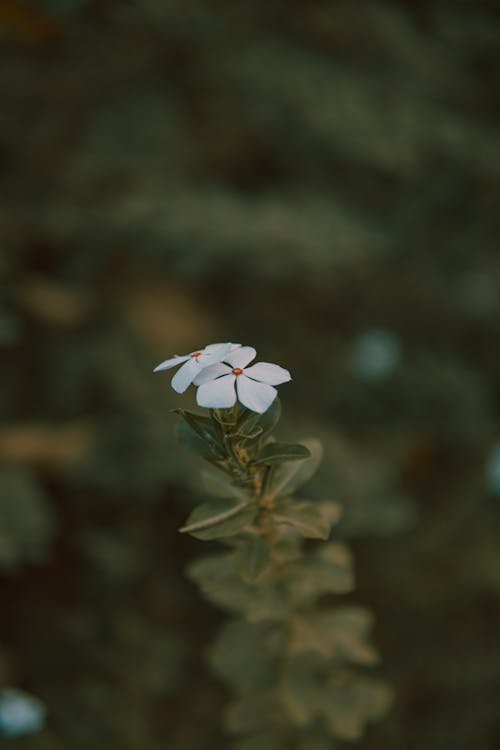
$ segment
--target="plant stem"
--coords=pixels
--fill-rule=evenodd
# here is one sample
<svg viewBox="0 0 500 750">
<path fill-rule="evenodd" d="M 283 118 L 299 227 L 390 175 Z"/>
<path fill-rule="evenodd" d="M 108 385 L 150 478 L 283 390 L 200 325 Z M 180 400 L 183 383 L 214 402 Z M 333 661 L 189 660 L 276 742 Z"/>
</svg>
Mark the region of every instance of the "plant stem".
<svg viewBox="0 0 500 750">
<path fill-rule="evenodd" d="M 220 410 L 210 410 L 211 418 L 217 429 L 221 430 L 224 446 L 228 456 L 231 460 L 239 473 L 246 470 L 246 466 L 241 461 L 236 452 L 232 443 L 231 436 L 226 430 L 225 425 L 226 423 L 217 419 L 216 413 L 220 413 Z M 234 407 L 230 412 L 231 417 L 235 416 Z"/>
<path fill-rule="evenodd" d="M 272 465 L 267 465 L 264 469 L 262 476 L 262 480 L 260 490 L 260 498 L 263 499 L 267 492 L 272 474 Z"/>
</svg>

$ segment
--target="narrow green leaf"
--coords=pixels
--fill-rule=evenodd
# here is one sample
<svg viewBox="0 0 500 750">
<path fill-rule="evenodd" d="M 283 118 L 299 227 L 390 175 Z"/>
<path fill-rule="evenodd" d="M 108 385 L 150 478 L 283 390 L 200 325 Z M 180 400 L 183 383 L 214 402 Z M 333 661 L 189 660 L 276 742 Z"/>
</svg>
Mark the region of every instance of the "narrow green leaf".
<svg viewBox="0 0 500 750">
<path fill-rule="evenodd" d="M 323 453 L 322 445 L 320 441 L 314 438 L 302 440 L 302 444 L 309 449 L 310 456 L 302 460 L 291 463 L 281 464 L 276 470 L 273 476 L 272 487 L 272 491 L 275 496 L 292 494 L 297 488 L 309 480 L 316 471 L 321 461 Z"/>
<path fill-rule="evenodd" d="M 320 510 L 312 502 L 304 501 L 297 501 L 290 499 L 284 499 L 278 502 L 275 510 L 272 514 L 274 521 L 279 524 L 287 524 L 293 527 L 306 538 L 319 539 L 327 540 L 330 534 L 331 524 Z"/>
<path fill-rule="evenodd" d="M 178 423 L 175 427 L 175 435 L 181 445 L 188 450 L 200 456 L 206 460 L 213 463 L 222 460 L 217 450 L 211 447 L 211 445 L 203 440 L 185 421 Z"/>
<path fill-rule="evenodd" d="M 183 533 L 189 533 L 196 538 L 204 540 L 227 537 L 236 534 L 251 522 L 257 513 L 257 509 L 248 506 L 248 502 L 244 500 L 237 503 L 231 500 L 222 498 L 212 500 L 201 505 L 194 509 L 187 520 L 186 525 L 179 530 Z"/>
<path fill-rule="evenodd" d="M 259 417 L 258 423 L 262 430 L 263 431 L 261 437 L 263 439 L 267 437 L 275 428 L 281 416 L 281 403 L 279 397 L 276 397 L 274 401 L 267 411 Z"/>
<path fill-rule="evenodd" d="M 187 425 L 200 441 L 207 445 L 212 456 L 216 456 L 222 459 L 226 456 L 223 447 L 219 441 L 212 424 L 211 420 L 202 415 L 198 415 L 188 411 L 177 408 L 174 412 L 181 416 Z M 191 439 L 190 445 L 188 442 L 188 448 L 194 445 L 196 452 L 201 453 L 200 447 L 197 447 L 197 443 Z M 180 432 L 181 439 L 187 437 L 185 430 Z"/>
<path fill-rule="evenodd" d="M 270 556 L 269 545 L 263 537 L 257 534 L 248 534 L 239 541 L 236 554 L 236 558 L 238 570 L 244 581 L 248 583 L 253 583 L 261 574 L 269 564 Z"/>
<path fill-rule="evenodd" d="M 226 427 L 230 427 L 235 425 L 237 417 L 235 412 L 231 409 L 211 409 L 210 413 L 213 419 L 217 421 L 221 425 Z"/>
<path fill-rule="evenodd" d="M 307 447 L 299 444 L 278 443 L 274 442 L 268 444 L 263 447 L 254 463 L 256 465 L 266 465 L 288 461 L 295 461 L 309 457 L 310 453 Z"/>
<path fill-rule="evenodd" d="M 238 418 L 234 428 L 234 434 L 249 438 L 262 433 L 264 429 L 259 424 L 259 420 L 261 419 L 261 415 L 246 409 L 244 409 Z"/>
<path fill-rule="evenodd" d="M 236 436 L 248 441 L 249 440 L 254 440 L 262 435 L 262 428 L 257 425 L 251 431 L 249 430 L 244 433 L 236 433 Z"/>
</svg>

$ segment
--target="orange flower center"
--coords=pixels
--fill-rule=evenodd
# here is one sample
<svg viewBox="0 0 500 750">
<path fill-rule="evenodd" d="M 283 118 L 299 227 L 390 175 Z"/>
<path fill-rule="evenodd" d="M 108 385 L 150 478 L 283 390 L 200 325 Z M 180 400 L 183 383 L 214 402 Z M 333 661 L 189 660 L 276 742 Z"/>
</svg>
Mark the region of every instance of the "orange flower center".
<svg viewBox="0 0 500 750">
<path fill-rule="evenodd" d="M 239 368 L 235 368 L 232 370 L 232 374 L 236 375 L 234 376 L 239 376 L 243 374 L 243 370 Z"/>
<path fill-rule="evenodd" d="M 191 358 L 197 358 L 201 356 L 202 352 L 196 352 L 192 354 L 191 353 Z"/>
</svg>

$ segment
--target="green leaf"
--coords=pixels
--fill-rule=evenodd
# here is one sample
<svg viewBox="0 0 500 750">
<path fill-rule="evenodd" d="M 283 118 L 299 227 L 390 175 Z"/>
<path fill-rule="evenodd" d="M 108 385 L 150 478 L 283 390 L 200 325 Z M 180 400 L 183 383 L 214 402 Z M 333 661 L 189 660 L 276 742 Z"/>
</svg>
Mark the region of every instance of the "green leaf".
<svg viewBox="0 0 500 750">
<path fill-rule="evenodd" d="M 186 422 L 179 422 L 174 429 L 176 438 L 182 446 L 208 460 L 214 460 L 214 454 L 209 447 Z"/>
<path fill-rule="evenodd" d="M 207 493 L 213 496 L 227 498 L 236 498 L 242 500 L 249 495 L 245 489 L 234 484 L 232 477 L 222 471 L 218 467 L 208 466 L 204 466 L 201 471 L 201 476 L 203 488 Z"/>
<path fill-rule="evenodd" d="M 331 500 L 323 500 L 321 501 L 316 501 L 315 506 L 323 517 L 324 521 L 328 523 L 331 527 L 342 517 L 342 508 L 340 504 Z"/>
<path fill-rule="evenodd" d="M 331 651 L 332 655 L 341 657 L 352 662 L 363 665 L 374 665 L 378 660 L 378 655 L 375 649 L 366 640 L 367 635 L 373 625 L 373 615 L 369 610 L 358 606 L 345 606 L 334 610 L 318 613 L 317 622 L 323 634 L 324 642 L 329 641 L 332 645 Z"/>
<path fill-rule="evenodd" d="M 251 523 L 257 513 L 257 509 L 249 506 L 247 500 L 237 501 L 219 498 L 206 502 L 194 509 L 188 518 L 184 527 L 179 530 L 183 533 L 189 533 L 197 539 L 206 540 L 227 537 L 238 533 L 244 528 Z"/>
<path fill-rule="evenodd" d="M 307 660 L 294 658 L 287 660 L 284 666 L 280 683 L 280 698 L 292 724 L 303 727 L 311 723 L 318 713 L 321 702 L 321 694 L 322 686 L 320 677 L 314 664 Z"/>
<path fill-rule="evenodd" d="M 359 739 L 363 736 L 366 723 L 380 718 L 388 711 L 393 699 L 393 692 L 387 684 L 379 680 L 359 675 L 349 671 L 334 673 L 324 691 L 323 698 L 322 712 L 328 728 L 333 735 L 342 739 L 353 741 Z"/>
<path fill-rule="evenodd" d="M 258 423 L 262 430 L 261 438 L 264 439 L 274 430 L 281 416 L 281 403 L 279 397 L 276 397 L 274 401 L 267 411 L 259 417 Z"/>
<path fill-rule="evenodd" d="M 211 409 L 210 412 L 211 415 L 214 420 L 221 425 L 227 427 L 231 427 L 235 425 L 237 417 L 233 409 Z"/>
<path fill-rule="evenodd" d="M 242 438 L 246 441 L 256 440 L 257 438 L 261 437 L 262 433 L 262 428 L 257 425 L 251 430 L 249 430 L 245 433 L 236 433 L 236 436 Z"/>
<path fill-rule="evenodd" d="M 236 558 L 238 570 L 244 581 L 251 583 L 255 582 L 256 580 L 268 566 L 270 558 L 270 553 L 269 546 L 266 540 L 258 534 L 248 534 L 239 541 L 236 553 Z"/>
<path fill-rule="evenodd" d="M 295 461 L 306 458 L 311 455 L 308 448 L 299 444 L 290 444 L 273 442 L 266 445 L 262 448 L 258 456 L 254 461 L 254 465 L 268 465 L 276 463 L 280 463 L 286 461 Z"/>
<path fill-rule="evenodd" d="M 234 428 L 233 434 L 244 437 L 248 439 L 256 437 L 258 435 L 262 434 L 263 430 L 262 426 L 258 424 L 262 415 L 251 411 L 245 408 L 238 419 Z"/>
<path fill-rule="evenodd" d="M 184 436 L 186 436 L 186 432 L 189 428 L 199 440 L 206 447 L 201 449 L 199 443 L 191 437 L 187 442 L 190 449 L 201 454 L 205 458 L 213 463 L 215 458 L 217 460 L 222 460 L 226 459 L 226 453 L 221 430 L 213 420 L 203 415 L 195 414 L 186 410 L 174 410 L 183 418 L 185 427 Z"/>
<path fill-rule="evenodd" d="M 250 622 L 258 622 L 266 620 L 279 621 L 286 617 L 288 609 L 288 602 L 285 591 L 261 580 L 258 585 L 245 583 L 239 575 L 236 569 L 235 553 L 225 553 L 221 555 L 212 555 L 200 558 L 192 562 L 187 569 L 188 576 L 197 583 L 206 598 L 223 609 L 243 616 Z"/>
<path fill-rule="evenodd" d="M 186 571 L 189 578 L 197 584 L 207 599 L 224 609 L 239 614 L 245 613 L 251 602 L 249 587 L 242 582 L 235 569 L 235 558 L 233 553 L 222 553 L 224 554 L 206 556 L 196 559 L 189 564 Z"/>
<path fill-rule="evenodd" d="M 197 454 L 210 462 L 215 463 L 225 458 L 225 455 L 216 443 L 204 440 L 199 435 L 187 422 L 184 421 L 177 424 L 175 428 L 175 434 L 182 446 Z"/>
<path fill-rule="evenodd" d="M 373 620 L 372 613 L 361 607 L 347 606 L 330 610 L 296 616 L 291 623 L 290 645 L 292 653 L 317 653 L 324 659 L 334 658 L 337 664 L 341 659 L 363 665 L 373 665 L 378 659 L 377 653 L 371 645 L 366 640 L 367 631 L 371 628 Z"/>
<path fill-rule="evenodd" d="M 210 662 L 217 675 L 227 682 L 237 693 L 248 693 L 257 690 L 267 690 L 274 683 L 280 659 L 280 652 L 283 646 L 283 634 L 280 629 L 270 628 L 269 623 L 250 623 L 240 620 L 233 620 L 223 626 L 209 653 Z"/>
<path fill-rule="evenodd" d="M 298 501 L 291 499 L 283 499 L 277 503 L 276 507 L 272 514 L 274 521 L 279 524 L 287 524 L 293 527 L 306 538 L 313 538 L 327 540 L 330 534 L 331 524 L 322 512 L 312 502 L 304 501 Z"/>
<path fill-rule="evenodd" d="M 300 560 L 290 565 L 287 570 L 288 581 L 287 585 L 291 595 L 302 604 L 311 603 L 326 594 L 336 594 L 347 593 L 354 588 L 354 577 L 351 556 L 347 547 L 340 543 L 328 543 L 322 545 L 311 557 Z"/>
<path fill-rule="evenodd" d="M 282 524 L 277 529 L 277 537 L 274 542 L 273 547 L 273 559 L 280 563 L 288 563 L 296 561 L 302 557 L 302 553 L 303 539 L 294 531 L 292 527 Z"/>
<path fill-rule="evenodd" d="M 323 451 L 321 442 L 316 439 L 312 438 L 303 440 L 302 444 L 309 449 L 310 456 L 304 459 L 291 464 L 283 464 L 275 469 L 271 485 L 271 490 L 275 496 L 291 494 L 300 486 L 309 480 L 315 473 L 322 459 Z"/>
<path fill-rule="evenodd" d="M 213 443 L 220 447 L 218 439 L 213 427 L 211 419 L 203 415 L 197 414 L 181 409 L 172 410 L 184 419 L 185 421 L 200 438 L 206 442 Z"/>
</svg>

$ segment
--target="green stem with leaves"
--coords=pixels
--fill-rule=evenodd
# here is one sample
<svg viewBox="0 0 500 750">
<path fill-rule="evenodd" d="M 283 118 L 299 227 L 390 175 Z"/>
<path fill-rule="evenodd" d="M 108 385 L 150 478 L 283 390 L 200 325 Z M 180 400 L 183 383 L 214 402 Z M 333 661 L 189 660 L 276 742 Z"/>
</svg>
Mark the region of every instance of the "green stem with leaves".
<svg viewBox="0 0 500 750">
<path fill-rule="evenodd" d="M 296 445 L 277 441 L 270 437 L 280 417 L 279 400 L 262 416 L 237 406 L 230 410 L 212 410 L 208 417 L 179 410 L 182 420 L 179 429 L 179 440 L 212 464 L 205 476 L 207 494 L 216 495 L 193 510 L 181 531 L 202 540 L 219 540 L 227 550 L 194 560 L 187 572 L 210 601 L 234 616 L 222 630 L 211 651 L 212 668 L 232 687 L 235 696 L 223 719 L 227 730 L 240 737 L 234 746 L 236 750 L 322 750 L 331 746 L 331 736 L 352 740 L 361 737 L 366 723 L 381 716 L 390 704 L 391 690 L 381 681 L 365 675 L 352 667 L 372 666 L 378 655 L 365 639 L 372 623 L 371 613 L 359 606 L 332 604 L 332 596 L 350 592 L 354 584 L 352 561 L 348 548 L 341 542 L 330 540 L 331 528 L 340 515 L 338 503 L 292 499 L 293 492 L 315 472 L 321 457 L 321 445 L 313 439 Z"/>
</svg>

